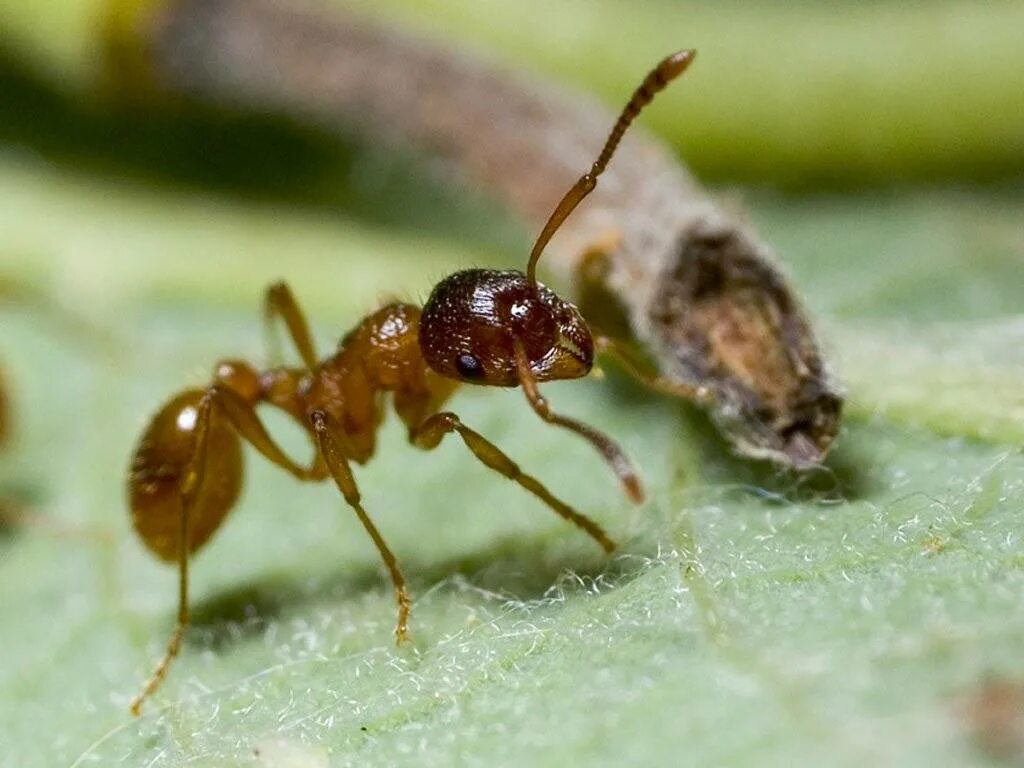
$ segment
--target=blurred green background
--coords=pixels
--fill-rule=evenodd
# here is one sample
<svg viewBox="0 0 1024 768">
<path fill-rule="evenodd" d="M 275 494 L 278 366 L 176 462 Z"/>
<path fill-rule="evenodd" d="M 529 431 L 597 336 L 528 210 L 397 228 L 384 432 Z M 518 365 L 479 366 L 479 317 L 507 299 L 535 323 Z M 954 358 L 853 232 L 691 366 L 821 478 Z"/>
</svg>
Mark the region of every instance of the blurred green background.
<svg viewBox="0 0 1024 768">
<path fill-rule="evenodd" d="M 631 509 L 584 445 L 535 423 L 517 393 L 465 390 L 452 403 L 458 413 L 623 541 L 622 553 L 607 562 L 580 535 L 447 443 L 432 455 L 413 452 L 389 420 L 375 461 L 357 473 L 368 507 L 399 557 L 415 593 L 412 648 L 392 647 L 393 599 L 370 542 L 330 488 L 303 488 L 250 455 L 247 493 L 226 528 L 193 565 L 195 626 L 167 684 L 139 722 L 125 708 L 173 626 L 174 574 L 149 560 L 130 532 L 121 493 L 128 454 L 148 415 L 177 388 L 200 384 L 221 355 L 262 356 L 258 300 L 270 280 L 287 278 L 309 311 L 323 351 L 385 294 L 421 300 L 440 276 L 467 265 L 520 265 L 532 234 L 487 204 L 437 185 L 416 162 L 278 119 L 210 109 L 128 105 L 113 98 L 101 67 L 98 0 L 0 3 L 0 361 L 14 406 L 15 434 L 0 463 L 0 496 L 30 509 L 26 524 L 0 527 L 0 766 L 643 765 L 964 765 L 1021 763 L 1022 747 L 978 707 L 990 681 L 1022 680 L 1024 428 L 1024 2 L 643 3 L 359 2 L 391 23 L 451 38 L 511 65 L 580 86 L 615 107 L 654 58 L 682 45 L 700 48 L 700 65 L 643 117 L 720 196 L 741 203 L 795 280 L 849 389 L 848 423 L 827 469 L 802 478 L 731 457 L 700 414 L 614 378 L 550 386 L 554 404 L 620 438 L 644 471 L 651 498 Z M 294 430 L 271 414 L 267 420 L 297 456 L 306 449 Z"/>
</svg>

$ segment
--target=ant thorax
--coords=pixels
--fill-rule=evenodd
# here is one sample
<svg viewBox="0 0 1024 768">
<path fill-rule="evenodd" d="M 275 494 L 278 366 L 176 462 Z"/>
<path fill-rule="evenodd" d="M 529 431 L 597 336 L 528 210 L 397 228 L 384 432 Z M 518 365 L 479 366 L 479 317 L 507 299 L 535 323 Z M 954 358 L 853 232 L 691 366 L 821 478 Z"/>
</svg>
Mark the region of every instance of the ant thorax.
<svg viewBox="0 0 1024 768">
<path fill-rule="evenodd" d="M 423 308 L 419 336 L 420 349 L 426 362 L 437 374 L 469 383 L 513 387 L 521 384 L 520 357 L 524 360 L 537 381 L 580 378 L 590 371 L 593 360 L 593 341 L 588 327 L 577 308 L 541 284 L 531 285 L 524 273 L 513 270 L 472 269 L 454 273 L 437 284 Z"/>
</svg>

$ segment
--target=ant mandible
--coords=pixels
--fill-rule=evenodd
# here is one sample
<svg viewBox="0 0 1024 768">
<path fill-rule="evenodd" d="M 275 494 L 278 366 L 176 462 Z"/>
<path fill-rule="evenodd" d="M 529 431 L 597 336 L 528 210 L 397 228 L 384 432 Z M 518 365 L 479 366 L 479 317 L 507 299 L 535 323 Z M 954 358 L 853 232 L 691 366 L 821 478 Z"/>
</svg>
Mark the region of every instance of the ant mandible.
<svg viewBox="0 0 1024 768">
<path fill-rule="evenodd" d="M 596 161 L 559 202 L 533 248 L 526 272 L 476 269 L 458 272 L 439 282 L 422 308 L 406 303 L 392 303 L 367 316 L 343 338 L 335 352 L 320 361 L 303 314 L 286 284 L 273 284 L 265 295 L 264 318 L 268 328 L 282 320 L 301 358 L 302 367 L 276 367 L 261 372 L 242 360 L 218 362 L 210 386 L 182 391 L 165 404 L 150 421 L 132 457 L 127 488 L 133 523 L 145 546 L 159 559 L 179 566 L 179 604 L 177 622 L 162 659 L 129 707 L 134 715 L 160 685 L 179 650 L 188 621 L 188 562 L 220 526 L 239 495 L 242 479 L 241 439 L 246 441 L 272 463 L 302 481 L 333 481 L 375 544 L 389 572 L 398 602 L 396 641 L 405 640 L 411 600 L 395 558 L 362 505 L 350 463 L 364 464 L 374 454 L 376 431 L 382 417 L 380 394 L 388 393 L 413 445 L 426 451 L 436 448 L 447 434 L 456 432 L 479 461 L 526 489 L 609 551 L 616 545 L 599 525 L 561 501 L 493 444 L 442 407 L 460 383 L 522 388 L 531 407 L 545 422 L 568 429 L 590 442 L 614 471 L 630 500 L 643 501 L 642 485 L 628 458 L 614 441 L 592 427 L 554 412 L 538 389 L 539 382 L 580 378 L 591 372 L 595 351 L 613 354 L 628 372 L 657 389 L 693 398 L 701 395 L 644 372 L 616 342 L 593 334 L 577 308 L 537 281 L 534 269 L 545 246 L 572 210 L 592 191 L 630 124 L 655 95 L 689 66 L 696 52 L 684 49 L 662 60 L 645 78 L 622 111 Z M 262 403 L 279 409 L 299 423 L 317 450 L 309 466 L 301 466 L 288 457 L 266 430 L 255 410 Z"/>
</svg>

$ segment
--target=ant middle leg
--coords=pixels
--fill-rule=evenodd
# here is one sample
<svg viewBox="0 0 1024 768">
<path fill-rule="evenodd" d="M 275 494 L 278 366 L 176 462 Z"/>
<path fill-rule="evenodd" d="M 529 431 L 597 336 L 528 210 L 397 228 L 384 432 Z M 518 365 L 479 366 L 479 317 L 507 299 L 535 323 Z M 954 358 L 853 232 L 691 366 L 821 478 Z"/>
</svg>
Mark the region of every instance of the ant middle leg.
<svg viewBox="0 0 1024 768">
<path fill-rule="evenodd" d="M 612 552 L 616 545 L 599 524 L 575 510 L 557 498 L 537 478 L 523 472 L 519 466 L 494 444 L 467 426 L 453 412 L 442 412 L 430 416 L 418 426 L 410 430 L 410 441 L 421 449 L 432 450 L 440 444 L 446 434 L 454 432 L 458 434 L 469 449 L 483 464 L 515 482 L 541 500 L 557 514 L 584 530 L 608 553 Z"/>
<path fill-rule="evenodd" d="M 274 327 L 275 318 L 281 318 L 284 322 L 289 334 L 306 368 L 311 371 L 317 365 L 317 355 L 307 321 L 287 283 L 280 281 L 268 287 L 264 300 L 264 320 L 266 340 L 268 351 L 272 358 L 279 358 L 280 351 Z"/>
<path fill-rule="evenodd" d="M 314 410 L 310 415 L 310 420 L 319 447 L 319 451 L 337 487 L 345 500 L 355 513 L 375 545 L 389 572 L 393 585 L 398 606 L 398 616 L 394 633 L 398 644 L 407 639 L 407 628 L 411 602 L 404 578 L 398 566 L 396 559 L 380 533 L 361 504 L 361 496 L 348 460 L 341 448 L 344 442 L 339 436 L 343 434 L 340 428 L 324 410 Z"/>
</svg>

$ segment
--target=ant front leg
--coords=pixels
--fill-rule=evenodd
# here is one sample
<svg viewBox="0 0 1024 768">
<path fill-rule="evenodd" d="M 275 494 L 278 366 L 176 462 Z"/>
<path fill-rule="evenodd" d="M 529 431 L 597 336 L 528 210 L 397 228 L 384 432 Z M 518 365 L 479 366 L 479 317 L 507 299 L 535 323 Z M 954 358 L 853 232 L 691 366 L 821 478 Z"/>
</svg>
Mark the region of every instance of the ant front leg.
<svg viewBox="0 0 1024 768">
<path fill-rule="evenodd" d="M 396 642 L 400 644 L 407 639 L 407 626 L 411 604 L 404 578 L 390 549 L 361 504 L 361 497 L 347 458 L 339 446 L 344 444 L 340 427 L 322 409 L 311 412 L 310 419 L 318 444 L 320 453 L 335 483 L 345 500 L 354 511 L 377 548 L 388 570 L 392 580 L 398 606 L 398 617 L 395 630 Z"/>
<path fill-rule="evenodd" d="M 709 394 L 705 387 L 686 385 L 650 371 L 645 364 L 638 360 L 635 354 L 626 344 L 605 336 L 594 336 L 595 352 L 613 358 L 627 374 L 640 383 L 659 393 L 700 403 L 706 400 Z"/>
<path fill-rule="evenodd" d="M 268 351 L 272 358 L 278 358 L 280 352 L 273 326 L 275 318 L 281 318 L 287 327 L 289 335 L 296 347 L 304 364 L 308 370 L 315 369 L 317 362 L 317 355 L 307 321 L 288 285 L 282 281 L 272 284 L 266 291 L 264 302 L 264 320 Z"/>
<path fill-rule="evenodd" d="M 450 412 L 441 412 L 430 417 L 410 432 L 410 441 L 423 450 L 432 450 L 439 445 L 446 434 L 457 432 L 470 450 L 482 463 L 518 484 L 542 501 L 557 514 L 584 530 L 608 553 L 614 550 L 615 544 L 598 524 L 569 506 L 550 493 L 542 483 L 532 476 L 523 472 L 520 467 L 494 444 L 462 423 L 458 416 Z"/>
<path fill-rule="evenodd" d="M 548 423 L 568 429 L 580 435 L 595 447 L 618 477 L 628 497 L 637 504 L 644 500 L 644 493 L 641 482 L 629 459 L 619 446 L 610 438 L 596 429 L 574 419 L 557 414 L 552 411 L 547 401 L 540 392 L 536 379 L 532 373 L 526 351 L 518 341 L 515 345 L 515 354 L 518 377 L 528 401 L 535 412 Z"/>
<path fill-rule="evenodd" d="M 632 334 L 629 317 L 629 311 L 619 294 L 613 287 L 611 281 L 615 252 L 621 247 L 622 233 L 610 231 L 584 249 L 578 258 L 574 274 L 574 301 L 593 332 L 597 332 L 619 338 L 629 338 Z"/>
<path fill-rule="evenodd" d="M 603 239 L 595 242 L 582 253 L 576 273 L 578 303 L 583 314 L 596 332 L 593 337 L 596 353 L 613 358 L 626 374 L 645 386 L 659 393 L 700 403 L 708 398 L 708 392 L 703 388 L 681 383 L 650 370 L 650 366 L 639 359 L 628 343 L 618 339 L 632 336 L 625 309 L 609 284 L 611 269 L 611 254 L 619 246 L 621 238 L 615 233 L 610 233 Z"/>
</svg>

